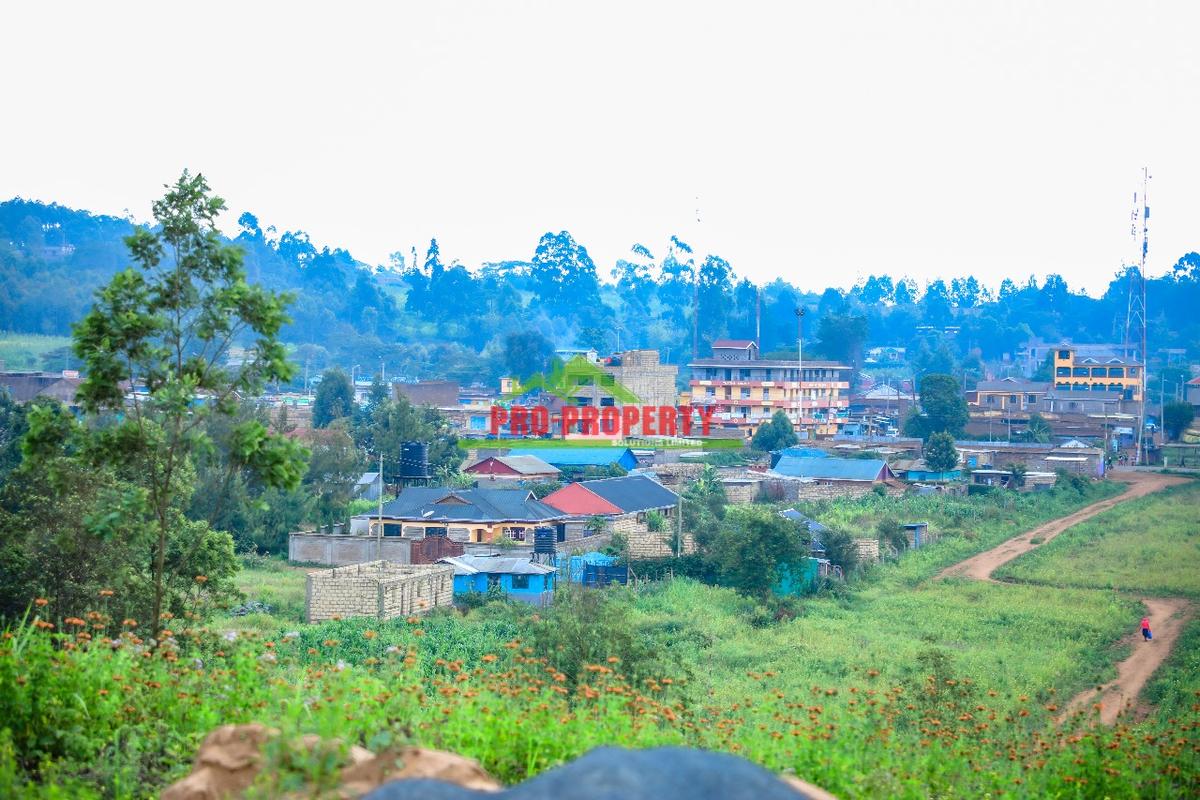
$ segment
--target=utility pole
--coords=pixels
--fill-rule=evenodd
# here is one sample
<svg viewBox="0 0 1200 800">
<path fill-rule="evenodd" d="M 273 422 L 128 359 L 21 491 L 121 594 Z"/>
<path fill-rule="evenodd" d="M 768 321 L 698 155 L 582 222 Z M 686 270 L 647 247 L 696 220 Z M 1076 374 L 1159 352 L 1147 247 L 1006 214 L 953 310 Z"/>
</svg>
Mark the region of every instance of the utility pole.
<svg viewBox="0 0 1200 800">
<path fill-rule="evenodd" d="M 379 479 L 380 485 L 378 499 L 378 515 L 376 531 L 376 556 L 377 560 L 382 560 L 382 553 L 383 515 L 384 476 L 383 471 L 383 451 L 380 447 L 379 456 Z"/>
<path fill-rule="evenodd" d="M 682 555 L 682 507 L 683 499 L 682 494 L 677 494 L 677 513 L 675 554 L 677 556 Z"/>
<path fill-rule="evenodd" d="M 802 342 L 802 320 L 806 313 L 805 309 L 801 307 L 797 307 L 794 311 L 797 319 L 798 329 L 797 347 L 798 357 L 798 373 L 797 377 L 798 393 L 798 419 L 801 433 L 805 433 L 804 422 L 804 396 L 803 373 Z"/>
</svg>

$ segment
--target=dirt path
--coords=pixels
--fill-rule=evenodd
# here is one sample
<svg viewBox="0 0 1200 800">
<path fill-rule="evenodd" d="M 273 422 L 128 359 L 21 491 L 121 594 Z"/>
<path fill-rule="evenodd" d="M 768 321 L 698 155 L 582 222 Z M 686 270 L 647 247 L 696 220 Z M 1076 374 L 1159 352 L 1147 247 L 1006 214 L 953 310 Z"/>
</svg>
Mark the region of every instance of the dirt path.
<svg viewBox="0 0 1200 800">
<path fill-rule="evenodd" d="M 1141 597 L 1140 601 L 1145 604 L 1154 636 L 1152 642 L 1143 642 L 1140 632 L 1135 629 L 1124 641 L 1132 646 L 1132 654 L 1117 664 L 1118 678 L 1099 687 L 1081 693 L 1070 701 L 1061 720 L 1092 703 L 1101 703 L 1100 722 L 1111 726 L 1125 709 L 1134 706 L 1137 696 L 1154 672 L 1164 661 L 1195 609 L 1188 601 L 1178 598 L 1157 598 Z M 1126 472 L 1113 475 L 1114 479 L 1128 483 L 1129 487 L 1122 494 L 1093 504 L 1013 538 L 998 546 L 943 570 L 937 577 L 963 577 L 996 582 L 991 576 L 994 570 L 1037 547 L 1031 540 L 1038 538 L 1044 543 L 1071 527 L 1121 503 L 1185 482 L 1184 478 L 1141 472 Z"/>
<path fill-rule="evenodd" d="M 1140 598 L 1148 610 L 1153 638 L 1150 642 L 1143 641 L 1141 634 L 1136 630 L 1123 640 L 1133 648 L 1131 655 L 1117 664 L 1118 678 L 1097 688 L 1083 692 L 1071 700 L 1065 710 L 1064 718 L 1097 702 L 1101 704 L 1101 723 L 1112 726 L 1123 711 L 1134 706 L 1137 696 L 1155 671 L 1167 657 L 1173 644 L 1181 633 L 1193 610 L 1189 602 L 1180 598 Z"/>
<path fill-rule="evenodd" d="M 994 570 L 1037 547 L 1031 542 L 1035 537 L 1047 542 L 1065 530 L 1119 504 L 1187 481 L 1183 478 L 1153 473 L 1128 472 L 1115 474 L 1113 479 L 1128 483 L 1129 487 L 1122 494 L 1097 502 L 1064 517 L 1051 521 L 1011 539 L 998 546 L 945 569 L 936 577 L 967 577 L 979 580 L 992 580 L 991 575 Z"/>
</svg>

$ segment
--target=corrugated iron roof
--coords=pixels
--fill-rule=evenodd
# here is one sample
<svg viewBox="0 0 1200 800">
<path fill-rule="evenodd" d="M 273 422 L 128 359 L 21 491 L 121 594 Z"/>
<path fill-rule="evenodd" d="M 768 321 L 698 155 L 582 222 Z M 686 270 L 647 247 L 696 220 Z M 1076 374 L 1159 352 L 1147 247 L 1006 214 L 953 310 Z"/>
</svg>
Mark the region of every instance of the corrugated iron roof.
<svg viewBox="0 0 1200 800">
<path fill-rule="evenodd" d="M 621 509 L 625 513 L 632 513 L 675 506 L 678 502 L 678 495 L 647 476 L 638 474 L 623 477 L 583 481 L 581 486 Z"/>
<path fill-rule="evenodd" d="M 872 482 L 890 477 L 891 473 L 886 463 L 880 459 L 807 458 L 784 455 L 771 471 L 783 476 L 816 479 Z"/>
<path fill-rule="evenodd" d="M 577 448 L 512 449 L 507 456 L 533 456 L 555 466 L 605 466 L 623 461 L 627 453 L 635 462 L 636 458 L 629 448 L 611 447 L 581 447 Z"/>
<path fill-rule="evenodd" d="M 563 513 L 537 500 L 525 489 L 463 489 L 440 487 L 411 487 L 404 490 L 399 497 L 383 505 L 383 517 L 408 520 L 488 522 L 512 521 L 535 522 L 563 519 Z M 358 516 L 371 517 L 372 513 Z"/>
<path fill-rule="evenodd" d="M 553 567 L 531 561 L 525 556 L 475 555 L 465 555 L 441 558 L 439 562 L 453 566 L 455 575 L 494 574 L 549 574 L 556 571 Z"/>
</svg>

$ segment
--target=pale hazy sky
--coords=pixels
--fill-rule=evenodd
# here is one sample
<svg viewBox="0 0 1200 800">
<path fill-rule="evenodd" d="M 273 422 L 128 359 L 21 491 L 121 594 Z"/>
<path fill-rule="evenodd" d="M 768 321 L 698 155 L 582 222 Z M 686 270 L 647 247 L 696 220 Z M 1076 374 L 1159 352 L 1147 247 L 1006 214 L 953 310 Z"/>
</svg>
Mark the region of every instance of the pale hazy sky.
<svg viewBox="0 0 1200 800">
<path fill-rule="evenodd" d="M 666 2 L 178 3 L 26 2 L 0 9 L 0 199 L 16 195 L 145 219 L 152 199 L 185 167 L 204 172 L 230 205 L 229 228 L 243 209 L 282 229 L 304 229 L 316 243 L 343 246 L 372 264 L 438 237 L 445 260 L 479 261 L 530 257 L 541 232 L 568 229 L 588 248 L 604 273 L 638 241 L 660 256 L 670 233 L 729 258 L 737 272 L 760 281 L 782 276 L 805 287 L 846 286 L 872 271 L 925 279 L 973 274 L 988 284 L 1059 271 L 1073 287 L 1101 288 L 1133 251 L 1128 218 L 1143 164 L 1152 168 L 1150 274 L 1160 274 L 1200 240 L 1200 2 Z"/>
</svg>

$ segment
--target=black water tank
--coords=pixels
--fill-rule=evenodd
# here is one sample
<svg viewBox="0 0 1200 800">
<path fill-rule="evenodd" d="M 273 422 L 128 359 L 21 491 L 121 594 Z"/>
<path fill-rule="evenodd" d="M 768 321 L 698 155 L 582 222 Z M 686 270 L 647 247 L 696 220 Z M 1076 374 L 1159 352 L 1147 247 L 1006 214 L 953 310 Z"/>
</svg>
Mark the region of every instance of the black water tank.
<svg viewBox="0 0 1200 800">
<path fill-rule="evenodd" d="M 553 527 L 536 527 L 534 534 L 534 554 L 554 554 L 556 551 L 556 533 Z"/>
<path fill-rule="evenodd" d="M 401 481 L 425 479 L 430 478 L 428 459 L 428 444 L 421 442 L 404 442 L 401 446 L 401 455 L 399 472 Z"/>
</svg>

